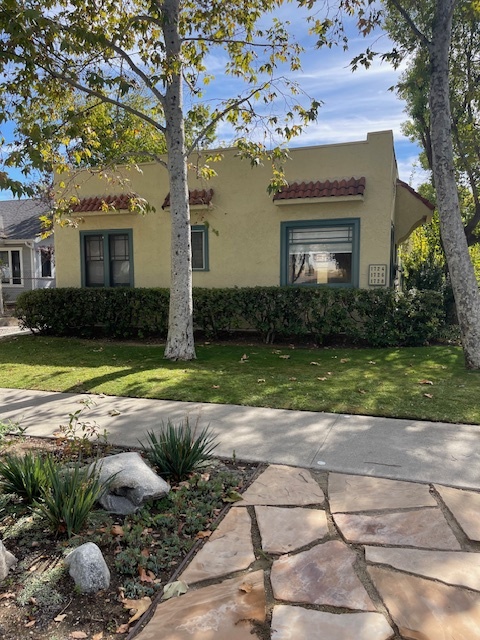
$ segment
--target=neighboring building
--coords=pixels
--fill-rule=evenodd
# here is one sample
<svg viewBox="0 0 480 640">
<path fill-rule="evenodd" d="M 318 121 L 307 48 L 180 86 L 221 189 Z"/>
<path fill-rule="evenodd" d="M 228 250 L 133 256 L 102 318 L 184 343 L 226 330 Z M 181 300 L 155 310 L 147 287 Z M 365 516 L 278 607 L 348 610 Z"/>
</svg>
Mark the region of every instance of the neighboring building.
<svg viewBox="0 0 480 640">
<path fill-rule="evenodd" d="M 430 219 L 433 206 L 398 178 L 392 131 L 369 133 L 366 141 L 291 149 L 285 170 L 289 186 L 274 196 L 267 193 L 272 167 L 252 167 L 249 161 L 240 159 L 235 149 L 222 150 L 223 160 L 213 165 L 218 175 L 207 182 L 196 176 L 193 169 L 189 180 L 192 228 L 193 285 L 204 287 L 239 287 L 260 285 L 349 286 L 366 288 L 392 285 L 394 281 L 397 245 L 408 237 L 415 227 Z M 168 287 L 170 280 L 170 224 L 167 171 L 157 163 L 141 165 L 141 171 L 122 169 L 128 185 L 121 190 L 110 182 L 85 174 L 76 179 L 79 202 L 75 209 L 78 225 L 56 229 L 57 286 L 111 286 Z M 144 216 L 128 211 L 128 191 L 146 199 L 157 210 Z M 106 202 L 114 205 L 117 211 L 106 211 Z"/>
<path fill-rule="evenodd" d="M 0 267 L 4 300 L 7 304 L 15 301 L 21 292 L 28 290 L 55 286 L 54 244 L 52 236 L 46 239 L 41 239 L 41 227 L 40 216 L 45 215 L 49 209 L 48 205 L 38 200 L 25 199 L 21 200 L 0 201 Z"/>
</svg>

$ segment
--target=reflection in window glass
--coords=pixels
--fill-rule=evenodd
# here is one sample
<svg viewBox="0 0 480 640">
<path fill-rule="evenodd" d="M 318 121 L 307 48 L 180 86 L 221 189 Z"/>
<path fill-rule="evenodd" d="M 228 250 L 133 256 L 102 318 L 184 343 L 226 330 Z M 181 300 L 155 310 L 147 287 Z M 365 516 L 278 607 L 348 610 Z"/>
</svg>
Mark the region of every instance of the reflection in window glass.
<svg viewBox="0 0 480 640">
<path fill-rule="evenodd" d="M 205 259 L 204 240 L 204 236 L 205 232 L 202 228 L 202 230 L 191 230 L 192 265 L 192 269 L 205 270 Z"/>
<path fill-rule="evenodd" d="M 349 225 L 342 226 L 320 227 L 302 227 L 289 229 L 288 236 L 288 284 L 350 284 L 352 280 L 353 227 Z"/>
</svg>

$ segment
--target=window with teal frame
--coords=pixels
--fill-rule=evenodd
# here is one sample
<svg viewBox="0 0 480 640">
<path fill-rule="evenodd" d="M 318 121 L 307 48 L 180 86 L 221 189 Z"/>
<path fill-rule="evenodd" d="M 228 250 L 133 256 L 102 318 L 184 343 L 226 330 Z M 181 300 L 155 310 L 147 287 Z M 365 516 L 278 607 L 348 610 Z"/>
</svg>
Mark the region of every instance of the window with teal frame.
<svg viewBox="0 0 480 640">
<path fill-rule="evenodd" d="M 309 286 L 359 287 L 359 259 L 360 221 L 357 217 L 348 219 L 295 221 L 281 223 L 281 285 Z"/>
<path fill-rule="evenodd" d="M 82 286 L 89 287 L 133 287 L 133 256 L 132 229 L 121 230 L 113 230 L 80 232 L 82 277 Z"/>
<path fill-rule="evenodd" d="M 191 240 L 192 262 L 192 271 L 209 271 L 208 240 L 208 229 L 206 225 L 191 225 Z"/>
</svg>

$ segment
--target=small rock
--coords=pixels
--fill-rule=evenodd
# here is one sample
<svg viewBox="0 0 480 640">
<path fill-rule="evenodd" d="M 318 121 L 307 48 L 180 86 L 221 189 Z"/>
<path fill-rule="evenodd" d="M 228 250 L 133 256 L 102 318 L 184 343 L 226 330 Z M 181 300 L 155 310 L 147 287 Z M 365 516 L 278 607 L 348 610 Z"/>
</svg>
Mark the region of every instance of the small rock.
<svg viewBox="0 0 480 640">
<path fill-rule="evenodd" d="M 100 504 L 109 512 L 121 515 L 128 515 L 138 510 L 146 501 L 163 497 L 170 491 L 170 486 L 149 467 L 137 452 L 127 452 L 105 457 L 95 463 L 101 482 L 106 484 L 114 475 L 108 490 L 99 500 Z M 93 469 L 94 465 L 89 468 Z"/>
<path fill-rule="evenodd" d="M 96 544 L 88 542 L 82 545 L 73 551 L 66 557 L 65 562 L 69 569 L 69 573 L 76 585 L 82 593 L 94 593 L 108 588 L 110 583 L 110 572 L 99 548 Z"/>
<path fill-rule="evenodd" d="M 0 539 L 0 582 L 4 580 L 8 573 L 10 569 L 14 567 L 17 563 L 17 559 L 12 553 L 8 552 Z"/>
</svg>

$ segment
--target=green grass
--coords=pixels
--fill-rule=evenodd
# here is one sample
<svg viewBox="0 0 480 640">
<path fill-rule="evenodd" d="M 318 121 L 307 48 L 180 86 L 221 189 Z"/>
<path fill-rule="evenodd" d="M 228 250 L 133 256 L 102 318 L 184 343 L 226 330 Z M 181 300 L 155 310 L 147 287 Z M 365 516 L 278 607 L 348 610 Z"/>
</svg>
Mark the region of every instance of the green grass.
<svg viewBox="0 0 480 640">
<path fill-rule="evenodd" d="M 163 345 L 133 344 L 28 336 L 1 342 L 0 357 L 0 387 L 59 391 L 104 393 L 112 395 L 259 406 L 289 409 L 335 412 L 480 424 L 480 373 L 465 371 L 462 350 L 454 346 L 390 349 L 312 349 L 247 345 L 217 345 L 206 343 L 197 345 L 197 360 L 190 363 L 175 363 L 163 360 Z M 428 379 L 433 385 L 419 383 Z"/>
</svg>

